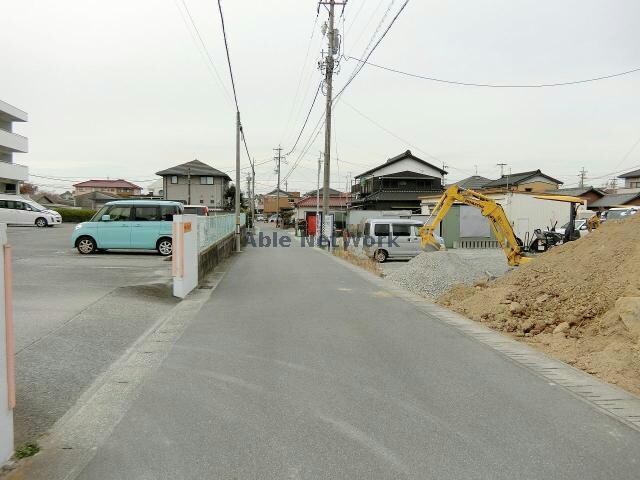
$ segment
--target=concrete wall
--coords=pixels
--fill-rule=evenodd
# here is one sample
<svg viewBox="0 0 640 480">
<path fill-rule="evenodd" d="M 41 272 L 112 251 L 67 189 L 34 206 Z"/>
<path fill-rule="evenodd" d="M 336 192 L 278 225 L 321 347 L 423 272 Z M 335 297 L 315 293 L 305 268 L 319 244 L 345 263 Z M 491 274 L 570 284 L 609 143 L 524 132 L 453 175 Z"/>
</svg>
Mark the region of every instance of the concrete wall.
<svg viewBox="0 0 640 480">
<path fill-rule="evenodd" d="M 205 277 L 214 270 L 217 265 L 233 254 L 235 246 L 235 234 L 232 233 L 199 254 L 198 267 L 198 279 L 199 283 L 202 283 Z M 241 229 L 241 244 L 243 247 L 247 245 L 246 227 L 242 226 Z"/>
<path fill-rule="evenodd" d="M 214 185 L 200 185 L 200 176 L 191 176 L 191 198 L 190 203 L 195 205 L 200 204 L 215 208 L 224 208 L 224 193 L 228 185 L 228 181 L 221 177 L 213 177 Z M 170 184 L 171 177 L 166 175 L 164 183 L 164 198 L 170 200 L 176 200 L 188 203 L 189 191 L 188 180 L 186 176 L 178 176 L 178 184 Z"/>
</svg>

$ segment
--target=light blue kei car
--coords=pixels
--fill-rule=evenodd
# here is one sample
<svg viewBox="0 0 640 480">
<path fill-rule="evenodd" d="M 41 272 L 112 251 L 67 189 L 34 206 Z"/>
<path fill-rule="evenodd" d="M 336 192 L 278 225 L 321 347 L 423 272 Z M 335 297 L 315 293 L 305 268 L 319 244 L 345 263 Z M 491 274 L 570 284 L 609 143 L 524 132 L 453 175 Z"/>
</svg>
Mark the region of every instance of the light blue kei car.
<svg viewBox="0 0 640 480">
<path fill-rule="evenodd" d="M 113 249 L 128 249 L 157 250 L 161 255 L 166 256 L 172 254 L 172 225 L 173 215 L 182 214 L 183 208 L 182 203 L 171 201 L 143 200 L 118 200 L 106 203 L 94 216 L 90 221 L 81 223 L 76 226 L 71 238 L 73 246 L 82 254 L 89 254 L 99 251 Z"/>
</svg>

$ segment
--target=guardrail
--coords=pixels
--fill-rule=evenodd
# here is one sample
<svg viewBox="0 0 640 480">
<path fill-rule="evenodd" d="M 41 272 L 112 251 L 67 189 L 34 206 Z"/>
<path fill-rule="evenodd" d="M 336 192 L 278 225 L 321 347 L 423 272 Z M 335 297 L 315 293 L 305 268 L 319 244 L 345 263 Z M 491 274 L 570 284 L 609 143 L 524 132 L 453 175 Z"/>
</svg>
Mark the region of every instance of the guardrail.
<svg viewBox="0 0 640 480">
<path fill-rule="evenodd" d="M 221 240 L 231 234 L 235 233 L 235 214 L 226 214 L 224 215 L 218 215 L 202 217 L 198 217 L 198 242 L 199 252 L 201 253 Z M 241 213 L 240 224 L 242 226 L 246 225 L 246 214 Z"/>
</svg>

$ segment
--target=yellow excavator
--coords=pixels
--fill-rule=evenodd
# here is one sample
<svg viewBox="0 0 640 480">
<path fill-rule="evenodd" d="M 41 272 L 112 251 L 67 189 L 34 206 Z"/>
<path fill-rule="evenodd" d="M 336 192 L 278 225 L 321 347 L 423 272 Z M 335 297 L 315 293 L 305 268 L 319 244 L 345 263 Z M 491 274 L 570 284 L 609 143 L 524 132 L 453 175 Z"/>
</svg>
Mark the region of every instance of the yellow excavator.
<svg viewBox="0 0 640 480">
<path fill-rule="evenodd" d="M 508 264 L 513 267 L 531 261 L 532 257 L 526 256 L 522 243 L 516 236 L 512 226 L 502 206 L 494 200 L 473 190 L 462 189 L 456 185 L 452 185 L 446 190 L 433 209 L 429 221 L 419 231 L 421 238 L 421 246 L 424 251 L 440 249 L 440 243 L 435 239 L 434 233 L 455 202 L 475 207 L 481 210 L 482 215 L 489 220 L 496 239 L 506 255 Z M 574 225 L 576 216 L 577 206 L 584 201 L 578 197 L 555 195 L 540 195 L 535 198 L 571 203 L 570 225 Z M 563 241 L 570 241 L 580 237 L 575 235 L 575 228 L 570 226 Z M 599 227 L 599 218 L 595 216 L 588 221 L 589 230 Z"/>
<path fill-rule="evenodd" d="M 498 242 L 505 253 L 509 266 L 516 266 L 532 260 L 525 256 L 511 225 L 501 205 L 492 199 L 472 190 L 461 189 L 456 185 L 451 185 L 444 193 L 432 211 L 430 218 L 431 222 L 424 225 L 419 231 L 421 238 L 421 246 L 423 250 L 430 250 L 439 249 L 440 245 L 434 236 L 434 232 L 449 211 L 453 203 L 460 203 L 481 209 L 481 214 L 488 219 Z"/>
</svg>

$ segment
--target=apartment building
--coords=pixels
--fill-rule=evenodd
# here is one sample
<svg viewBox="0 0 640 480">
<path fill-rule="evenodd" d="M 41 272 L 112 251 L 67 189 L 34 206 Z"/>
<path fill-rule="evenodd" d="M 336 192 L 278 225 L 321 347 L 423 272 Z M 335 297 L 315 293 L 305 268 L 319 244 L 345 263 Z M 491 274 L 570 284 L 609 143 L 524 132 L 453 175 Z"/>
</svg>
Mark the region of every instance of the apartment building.
<svg viewBox="0 0 640 480">
<path fill-rule="evenodd" d="M 20 184 L 28 180 L 28 167 L 14 162 L 14 153 L 28 153 L 28 139 L 25 137 L 14 132 L 14 123 L 25 122 L 29 119 L 27 113 L 7 103 L 0 100 L 0 193 L 17 194 L 20 190 Z"/>
</svg>

